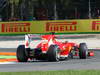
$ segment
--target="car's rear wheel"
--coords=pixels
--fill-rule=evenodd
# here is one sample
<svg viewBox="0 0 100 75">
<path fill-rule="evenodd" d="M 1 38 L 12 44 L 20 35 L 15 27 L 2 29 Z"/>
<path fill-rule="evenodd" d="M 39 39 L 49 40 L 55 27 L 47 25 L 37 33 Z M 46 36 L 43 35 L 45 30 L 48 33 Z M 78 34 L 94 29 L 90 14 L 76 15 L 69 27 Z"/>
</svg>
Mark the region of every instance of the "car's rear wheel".
<svg viewBox="0 0 100 75">
<path fill-rule="evenodd" d="M 25 46 L 23 45 L 19 45 L 17 49 L 17 53 L 16 57 L 17 55 L 17 60 L 20 62 L 27 62 L 28 59 L 27 52 L 25 49 Z"/>
<path fill-rule="evenodd" d="M 80 59 L 86 59 L 88 54 L 88 49 L 86 43 L 80 43 L 79 48 L 79 55 Z"/>
<path fill-rule="evenodd" d="M 47 54 L 48 56 L 48 60 L 51 61 L 59 61 L 60 56 L 59 51 L 59 47 L 56 45 L 51 45 L 48 50 Z"/>
</svg>

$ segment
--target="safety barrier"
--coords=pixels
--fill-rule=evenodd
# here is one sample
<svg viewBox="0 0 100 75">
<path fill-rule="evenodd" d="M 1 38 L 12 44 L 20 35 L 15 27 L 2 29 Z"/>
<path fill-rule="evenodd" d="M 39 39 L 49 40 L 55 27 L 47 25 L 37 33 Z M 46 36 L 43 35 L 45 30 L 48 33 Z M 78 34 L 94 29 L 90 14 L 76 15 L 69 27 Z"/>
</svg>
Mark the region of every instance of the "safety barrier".
<svg viewBox="0 0 100 75">
<path fill-rule="evenodd" d="M 85 33 L 85 34 L 88 33 L 100 33 L 100 19 L 87 19 L 85 20 L 56 20 L 40 21 L 22 21 L 6 22 L 0 22 L 0 34 L 40 34 L 53 32 L 60 33 L 70 34 L 75 33 L 82 33 L 80 34 Z"/>
</svg>

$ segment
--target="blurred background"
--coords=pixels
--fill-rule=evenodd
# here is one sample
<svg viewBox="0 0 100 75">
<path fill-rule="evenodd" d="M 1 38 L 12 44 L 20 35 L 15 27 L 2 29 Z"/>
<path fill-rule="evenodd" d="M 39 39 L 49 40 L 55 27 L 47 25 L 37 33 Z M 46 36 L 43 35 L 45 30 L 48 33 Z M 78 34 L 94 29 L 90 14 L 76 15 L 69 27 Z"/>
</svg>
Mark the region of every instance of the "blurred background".
<svg viewBox="0 0 100 75">
<path fill-rule="evenodd" d="M 0 0 L 0 21 L 24 21 L 39 20 L 57 20 L 72 19 L 99 19 L 100 17 L 100 0 Z"/>
</svg>

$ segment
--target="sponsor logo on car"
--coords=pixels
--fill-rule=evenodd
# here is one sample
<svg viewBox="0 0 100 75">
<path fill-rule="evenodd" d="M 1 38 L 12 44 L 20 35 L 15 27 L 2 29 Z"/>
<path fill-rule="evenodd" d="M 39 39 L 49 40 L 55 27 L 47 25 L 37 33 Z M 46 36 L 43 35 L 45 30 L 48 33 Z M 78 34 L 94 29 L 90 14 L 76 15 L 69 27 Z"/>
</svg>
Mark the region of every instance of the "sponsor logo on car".
<svg viewBox="0 0 100 75">
<path fill-rule="evenodd" d="M 30 32 L 30 23 L 2 23 L 2 27 L 1 32 Z"/>
</svg>

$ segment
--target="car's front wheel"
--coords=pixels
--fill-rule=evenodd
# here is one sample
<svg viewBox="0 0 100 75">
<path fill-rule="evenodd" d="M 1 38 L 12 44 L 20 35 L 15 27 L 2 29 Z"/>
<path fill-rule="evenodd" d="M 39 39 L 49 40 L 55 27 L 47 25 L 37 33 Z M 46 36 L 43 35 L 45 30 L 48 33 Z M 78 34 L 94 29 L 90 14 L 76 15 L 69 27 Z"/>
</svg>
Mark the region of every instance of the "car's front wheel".
<svg viewBox="0 0 100 75">
<path fill-rule="evenodd" d="M 80 59 L 86 59 L 88 55 L 88 49 L 86 43 L 80 43 L 79 48 L 79 55 Z"/>
</svg>

